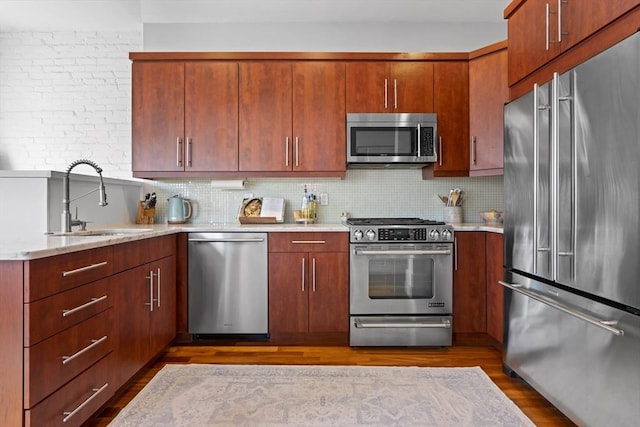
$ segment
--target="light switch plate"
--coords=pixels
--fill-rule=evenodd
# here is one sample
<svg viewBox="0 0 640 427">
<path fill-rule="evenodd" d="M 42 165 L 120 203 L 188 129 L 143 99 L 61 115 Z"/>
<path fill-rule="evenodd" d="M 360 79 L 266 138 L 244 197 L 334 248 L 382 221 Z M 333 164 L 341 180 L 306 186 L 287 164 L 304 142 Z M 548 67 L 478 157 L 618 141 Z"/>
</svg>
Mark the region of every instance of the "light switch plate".
<svg viewBox="0 0 640 427">
<path fill-rule="evenodd" d="M 320 193 L 320 205 L 325 206 L 329 204 L 329 200 L 328 193 Z"/>
</svg>

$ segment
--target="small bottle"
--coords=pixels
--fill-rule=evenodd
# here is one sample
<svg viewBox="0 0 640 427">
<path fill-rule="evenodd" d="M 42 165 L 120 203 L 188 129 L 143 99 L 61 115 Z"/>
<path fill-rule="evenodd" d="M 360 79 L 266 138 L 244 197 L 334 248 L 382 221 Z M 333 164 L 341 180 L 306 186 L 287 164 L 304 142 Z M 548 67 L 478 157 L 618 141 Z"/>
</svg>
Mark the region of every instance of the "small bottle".
<svg viewBox="0 0 640 427">
<path fill-rule="evenodd" d="M 317 207 L 315 195 L 311 194 L 309 196 L 309 218 L 315 220 L 316 218 L 316 207 Z"/>
<path fill-rule="evenodd" d="M 303 196 L 301 209 L 302 211 L 302 218 L 306 218 L 304 219 L 310 218 L 309 213 L 309 201 L 307 193 L 307 189 L 305 185 L 304 191 L 304 195 Z"/>
</svg>

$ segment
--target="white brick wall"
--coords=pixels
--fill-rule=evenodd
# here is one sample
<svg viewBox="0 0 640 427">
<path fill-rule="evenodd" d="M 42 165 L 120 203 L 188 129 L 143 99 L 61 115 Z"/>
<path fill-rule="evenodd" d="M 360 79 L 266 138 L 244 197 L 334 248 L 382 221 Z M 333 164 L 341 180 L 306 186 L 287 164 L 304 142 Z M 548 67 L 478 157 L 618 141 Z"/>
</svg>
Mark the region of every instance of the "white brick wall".
<svg viewBox="0 0 640 427">
<path fill-rule="evenodd" d="M 128 57 L 129 51 L 142 51 L 142 32 L 70 32 L 0 32 L 0 169 L 19 170 L 65 170 L 72 161 L 81 158 L 91 159 L 103 168 L 105 177 L 131 177 L 131 63 Z"/>
</svg>

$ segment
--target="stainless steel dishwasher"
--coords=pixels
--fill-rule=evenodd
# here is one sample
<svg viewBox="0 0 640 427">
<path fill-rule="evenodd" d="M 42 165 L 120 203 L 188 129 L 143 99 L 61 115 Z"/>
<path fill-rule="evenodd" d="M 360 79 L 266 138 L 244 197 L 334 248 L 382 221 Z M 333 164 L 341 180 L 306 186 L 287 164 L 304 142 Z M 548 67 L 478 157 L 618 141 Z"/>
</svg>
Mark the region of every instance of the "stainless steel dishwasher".
<svg viewBox="0 0 640 427">
<path fill-rule="evenodd" d="M 188 328 L 190 334 L 268 334 L 268 256 L 267 233 L 249 233 L 218 232 L 214 233 L 189 233 L 188 244 Z"/>
</svg>

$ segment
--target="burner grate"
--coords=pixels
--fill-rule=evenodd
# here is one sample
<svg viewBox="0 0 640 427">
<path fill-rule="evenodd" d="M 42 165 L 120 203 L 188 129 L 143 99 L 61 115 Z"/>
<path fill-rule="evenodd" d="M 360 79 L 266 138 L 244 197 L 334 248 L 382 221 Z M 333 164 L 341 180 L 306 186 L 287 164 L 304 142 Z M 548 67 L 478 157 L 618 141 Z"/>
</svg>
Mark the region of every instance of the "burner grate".
<svg viewBox="0 0 640 427">
<path fill-rule="evenodd" d="M 356 226 L 365 226 L 369 225 L 374 226 L 382 226 L 405 225 L 443 225 L 446 223 L 439 221 L 428 220 L 417 218 L 349 218 L 346 222 L 346 224 Z"/>
</svg>

